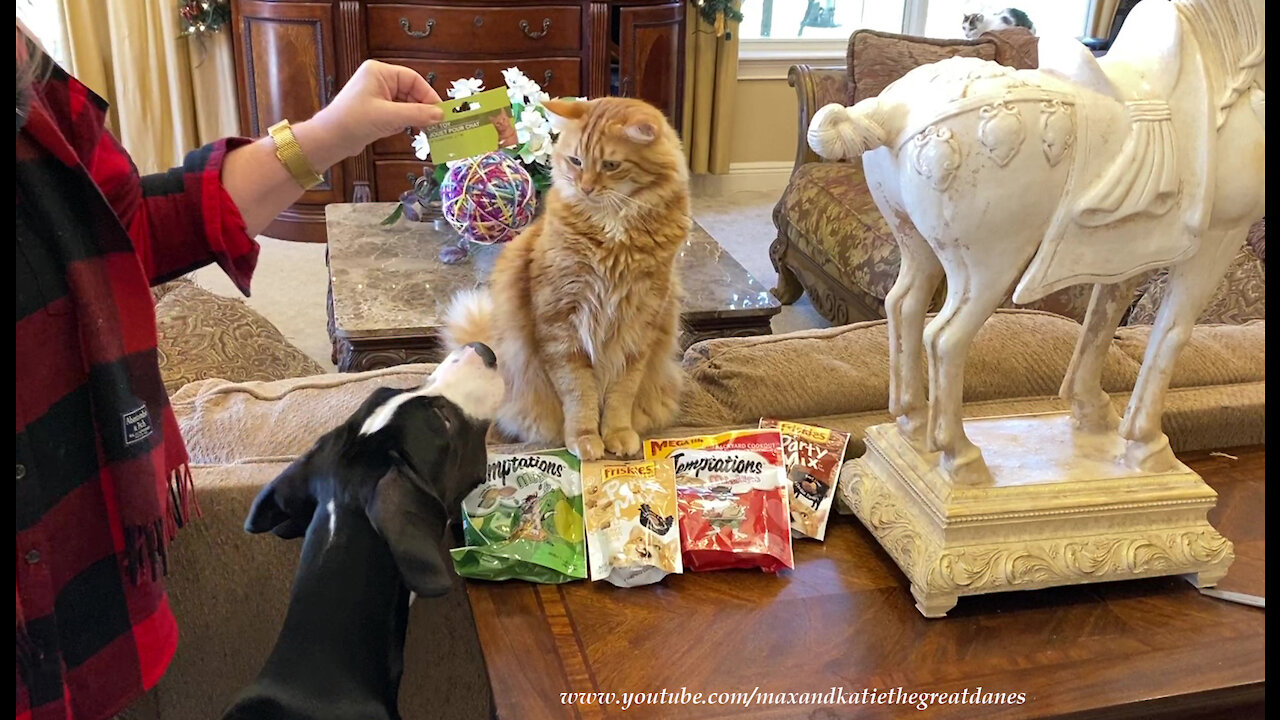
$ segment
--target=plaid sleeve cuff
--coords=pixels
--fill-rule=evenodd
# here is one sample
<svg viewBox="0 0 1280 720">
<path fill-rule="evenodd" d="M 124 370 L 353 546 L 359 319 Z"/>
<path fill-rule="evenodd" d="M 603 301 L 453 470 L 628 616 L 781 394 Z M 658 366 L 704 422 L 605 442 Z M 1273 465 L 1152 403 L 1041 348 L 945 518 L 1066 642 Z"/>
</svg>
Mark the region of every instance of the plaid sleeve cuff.
<svg viewBox="0 0 1280 720">
<path fill-rule="evenodd" d="M 188 154 L 184 163 L 186 172 L 199 178 L 197 183 L 187 183 L 188 190 L 198 192 L 204 233 L 209 250 L 218 264 L 246 297 L 250 295 L 250 281 L 257 263 L 260 247 L 254 239 L 248 236 L 244 218 L 221 182 L 222 166 L 227 153 L 254 141 L 246 138 L 228 138 L 214 142 Z"/>
</svg>

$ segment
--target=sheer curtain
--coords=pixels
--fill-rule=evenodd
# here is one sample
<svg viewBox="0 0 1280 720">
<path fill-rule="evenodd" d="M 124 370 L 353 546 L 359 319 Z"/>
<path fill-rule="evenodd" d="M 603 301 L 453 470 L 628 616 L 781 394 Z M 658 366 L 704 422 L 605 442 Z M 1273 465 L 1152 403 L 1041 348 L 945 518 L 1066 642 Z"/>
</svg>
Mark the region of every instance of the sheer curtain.
<svg viewBox="0 0 1280 720">
<path fill-rule="evenodd" d="M 236 86 L 229 28 L 208 36 L 181 38 L 177 4 L 171 0 L 139 0 L 103 2 L 99 0 L 59 0 L 66 41 L 65 61 L 69 71 L 111 104 L 111 126 L 143 174 L 179 165 L 186 152 L 206 142 L 239 132 Z"/>
<path fill-rule="evenodd" d="M 738 50 L 738 23 L 729 21 L 724 34 L 717 35 L 713 26 L 702 19 L 691 2 L 687 10 L 686 65 L 684 108 L 684 141 L 690 169 L 693 173 L 726 174 L 729 169 L 730 122 L 734 111 L 733 102 L 736 85 Z"/>
</svg>

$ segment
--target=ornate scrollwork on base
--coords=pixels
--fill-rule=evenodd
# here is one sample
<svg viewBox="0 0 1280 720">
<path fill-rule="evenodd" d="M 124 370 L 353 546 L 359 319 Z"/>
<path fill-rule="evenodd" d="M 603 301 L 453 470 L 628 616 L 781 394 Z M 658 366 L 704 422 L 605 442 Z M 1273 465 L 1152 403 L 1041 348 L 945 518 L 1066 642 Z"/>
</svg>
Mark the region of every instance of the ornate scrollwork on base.
<svg viewBox="0 0 1280 720">
<path fill-rule="evenodd" d="M 922 613 L 932 617 L 945 614 L 958 596 L 1168 575 L 1199 574 L 1200 580 L 1220 578 L 1235 558 L 1233 544 L 1206 522 L 1195 525 L 1129 531 L 1117 530 L 1083 538 L 1076 537 L 972 543 L 952 548 L 944 547 L 941 533 L 931 532 L 930 521 L 918 513 L 861 459 L 848 463 L 837 493 L 912 581 L 912 592 Z"/>
<path fill-rule="evenodd" d="M 1080 541 L 1060 540 L 1011 546 L 995 545 L 972 547 L 942 553 L 929 569 L 929 589 L 961 591 L 1067 584 L 1192 572 L 1196 569 L 1230 562 L 1234 557 L 1232 543 L 1211 528 L 1206 526 L 1192 530 L 1117 534 Z"/>
</svg>

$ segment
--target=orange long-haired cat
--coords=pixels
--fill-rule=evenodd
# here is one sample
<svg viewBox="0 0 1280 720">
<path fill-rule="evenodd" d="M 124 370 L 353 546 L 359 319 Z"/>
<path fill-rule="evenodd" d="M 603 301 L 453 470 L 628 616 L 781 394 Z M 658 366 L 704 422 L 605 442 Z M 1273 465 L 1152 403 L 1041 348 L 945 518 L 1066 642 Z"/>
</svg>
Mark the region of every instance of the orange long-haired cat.
<svg viewBox="0 0 1280 720">
<path fill-rule="evenodd" d="M 606 97 L 591 101 L 550 101 L 545 104 L 559 133 L 551 156 L 552 182 L 541 217 L 499 253 L 486 290 L 465 293 L 456 297 L 445 321 L 445 341 L 450 348 L 478 340 L 490 345 L 498 356 L 508 390 L 496 424 L 501 431 L 522 440 L 564 444 L 586 461 L 608 454 L 629 457 L 640 454 L 640 433 L 668 425 L 676 414 L 681 380 L 678 338 L 681 290 L 674 264 L 690 228 L 688 172 L 679 138 L 660 111 L 639 100 Z"/>
</svg>

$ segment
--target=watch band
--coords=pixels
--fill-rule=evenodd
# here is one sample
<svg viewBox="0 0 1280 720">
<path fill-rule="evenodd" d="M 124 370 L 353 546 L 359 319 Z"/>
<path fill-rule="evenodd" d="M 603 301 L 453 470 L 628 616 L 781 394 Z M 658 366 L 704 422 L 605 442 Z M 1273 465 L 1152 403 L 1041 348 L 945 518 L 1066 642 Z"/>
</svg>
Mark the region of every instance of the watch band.
<svg viewBox="0 0 1280 720">
<path fill-rule="evenodd" d="M 275 144 L 276 156 L 291 174 L 294 179 L 304 190 L 308 190 L 323 182 L 323 177 L 314 171 L 302 151 L 295 137 L 288 120 L 284 119 L 269 127 L 268 132 Z"/>
</svg>

